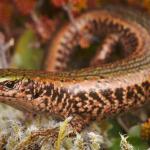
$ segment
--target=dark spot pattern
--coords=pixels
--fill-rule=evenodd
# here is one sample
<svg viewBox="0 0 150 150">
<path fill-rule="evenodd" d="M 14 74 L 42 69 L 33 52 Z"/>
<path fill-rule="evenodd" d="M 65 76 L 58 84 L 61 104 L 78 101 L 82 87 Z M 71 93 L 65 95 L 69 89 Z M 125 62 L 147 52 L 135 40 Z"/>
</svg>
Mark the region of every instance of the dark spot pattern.
<svg viewBox="0 0 150 150">
<path fill-rule="evenodd" d="M 145 90 L 149 90 L 150 86 L 150 83 L 147 81 L 146 81 L 142 83 L 142 87 L 143 86 Z"/>
<path fill-rule="evenodd" d="M 114 92 L 110 89 L 106 89 L 108 90 L 101 91 L 101 94 L 107 99 L 112 102 L 113 102 L 113 98 L 114 99 L 112 95 L 113 93 Z"/>
<path fill-rule="evenodd" d="M 87 93 L 83 92 L 79 92 L 76 96 L 80 98 L 80 99 L 84 101 L 84 100 L 88 100 L 88 97 L 84 95 Z"/>
<path fill-rule="evenodd" d="M 134 95 L 134 89 L 131 87 L 127 87 L 127 99 L 132 99 Z"/>
<path fill-rule="evenodd" d="M 122 101 L 123 101 L 123 93 L 124 89 L 122 88 L 117 88 L 115 91 L 115 95 L 117 100 Z"/>
</svg>

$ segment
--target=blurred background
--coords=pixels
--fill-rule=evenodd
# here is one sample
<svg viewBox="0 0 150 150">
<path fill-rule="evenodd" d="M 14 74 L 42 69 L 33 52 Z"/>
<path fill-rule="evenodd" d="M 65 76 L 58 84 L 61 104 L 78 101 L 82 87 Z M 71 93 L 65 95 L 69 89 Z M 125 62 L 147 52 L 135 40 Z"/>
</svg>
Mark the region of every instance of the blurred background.
<svg viewBox="0 0 150 150">
<path fill-rule="evenodd" d="M 0 68 L 10 68 L 33 69 L 44 69 L 44 65 L 45 57 L 49 49 L 50 44 L 61 27 L 67 22 L 72 22 L 73 19 L 79 16 L 86 11 L 105 5 L 114 5 L 130 7 L 149 15 L 150 15 L 150 0 L 0 0 Z M 62 138 L 55 148 L 51 145 L 51 140 L 49 136 L 40 137 L 39 135 L 31 139 L 32 132 L 35 132 L 41 129 L 46 129 L 44 130 L 59 124 L 49 117 L 44 118 L 40 116 L 35 116 L 21 113 L 21 112 L 2 104 L 0 107 L 0 149 L 6 149 L 10 150 L 15 149 L 44 149 L 42 150 L 57 149 L 91 149 L 96 150 L 101 149 L 120 150 L 118 149 L 127 150 L 134 150 L 132 149 L 147 150 L 150 146 L 150 120 L 147 119 L 150 114 L 149 107 L 145 106 L 137 111 L 135 111 L 119 116 L 114 119 L 109 119 L 104 121 L 93 123 L 88 131 L 86 131 L 82 134 L 77 134 L 76 138 L 69 138 L 65 135 L 62 135 Z M 91 50 L 86 56 L 80 52 L 76 55 L 79 64 L 84 57 L 88 58 L 92 54 Z M 86 48 L 86 43 L 81 41 L 81 48 Z M 62 121 L 62 130 L 66 129 L 66 124 Z M 75 68 L 77 68 L 75 64 L 70 64 Z M 93 47 L 88 48 L 92 49 Z"/>
</svg>

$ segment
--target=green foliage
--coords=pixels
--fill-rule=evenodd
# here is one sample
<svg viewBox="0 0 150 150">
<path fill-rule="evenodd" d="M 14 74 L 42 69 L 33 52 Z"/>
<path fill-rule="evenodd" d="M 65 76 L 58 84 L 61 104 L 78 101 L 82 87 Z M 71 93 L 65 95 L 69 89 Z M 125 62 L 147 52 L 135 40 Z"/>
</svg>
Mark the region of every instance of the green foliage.
<svg viewBox="0 0 150 150">
<path fill-rule="evenodd" d="M 43 53 L 44 53 L 41 48 L 38 48 L 39 44 L 34 33 L 31 29 L 26 29 L 17 42 L 16 46 L 16 50 L 14 56 L 12 60 L 12 65 L 18 68 L 31 69 L 40 69 L 42 60 L 43 58 Z"/>
</svg>

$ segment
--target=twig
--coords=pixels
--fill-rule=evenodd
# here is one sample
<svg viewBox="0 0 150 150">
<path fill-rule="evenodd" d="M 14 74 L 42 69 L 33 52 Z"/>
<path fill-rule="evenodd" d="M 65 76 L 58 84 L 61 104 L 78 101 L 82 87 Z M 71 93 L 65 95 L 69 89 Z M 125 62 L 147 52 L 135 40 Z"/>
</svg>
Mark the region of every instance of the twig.
<svg viewBox="0 0 150 150">
<path fill-rule="evenodd" d="M 9 64 L 7 60 L 6 52 L 7 53 L 9 49 L 9 48 L 13 46 L 14 44 L 14 39 L 13 38 L 11 39 L 6 43 L 5 42 L 5 38 L 3 34 L 1 32 L 0 35 L 0 68 L 8 68 Z"/>
</svg>

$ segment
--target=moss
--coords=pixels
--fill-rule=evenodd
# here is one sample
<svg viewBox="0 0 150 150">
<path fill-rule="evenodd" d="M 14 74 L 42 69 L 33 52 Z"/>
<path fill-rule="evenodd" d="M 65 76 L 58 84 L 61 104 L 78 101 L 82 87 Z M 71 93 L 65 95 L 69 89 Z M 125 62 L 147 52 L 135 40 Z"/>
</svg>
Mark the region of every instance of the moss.
<svg viewBox="0 0 150 150">
<path fill-rule="evenodd" d="M 60 123 L 50 118 L 41 116 L 37 116 L 31 119 L 27 119 L 25 115 L 23 113 L 8 106 L 2 105 L 0 105 L 0 111 L 1 109 L 0 118 L 0 149 L 4 149 L 5 148 L 8 150 L 19 150 L 34 149 L 49 150 L 56 149 L 54 150 L 65 149 L 76 149 L 81 150 L 86 148 L 84 147 L 89 147 L 94 150 L 99 149 L 101 145 L 104 141 L 104 137 L 101 135 L 95 132 L 88 132 L 86 131 L 81 134 L 77 133 L 75 137 L 69 138 L 68 136 L 72 129 L 68 126 L 68 124 L 71 119 L 71 117 L 67 118 L 64 122 L 60 122 Z M 56 136 L 55 138 L 55 133 L 58 133 L 58 139 Z"/>
</svg>

